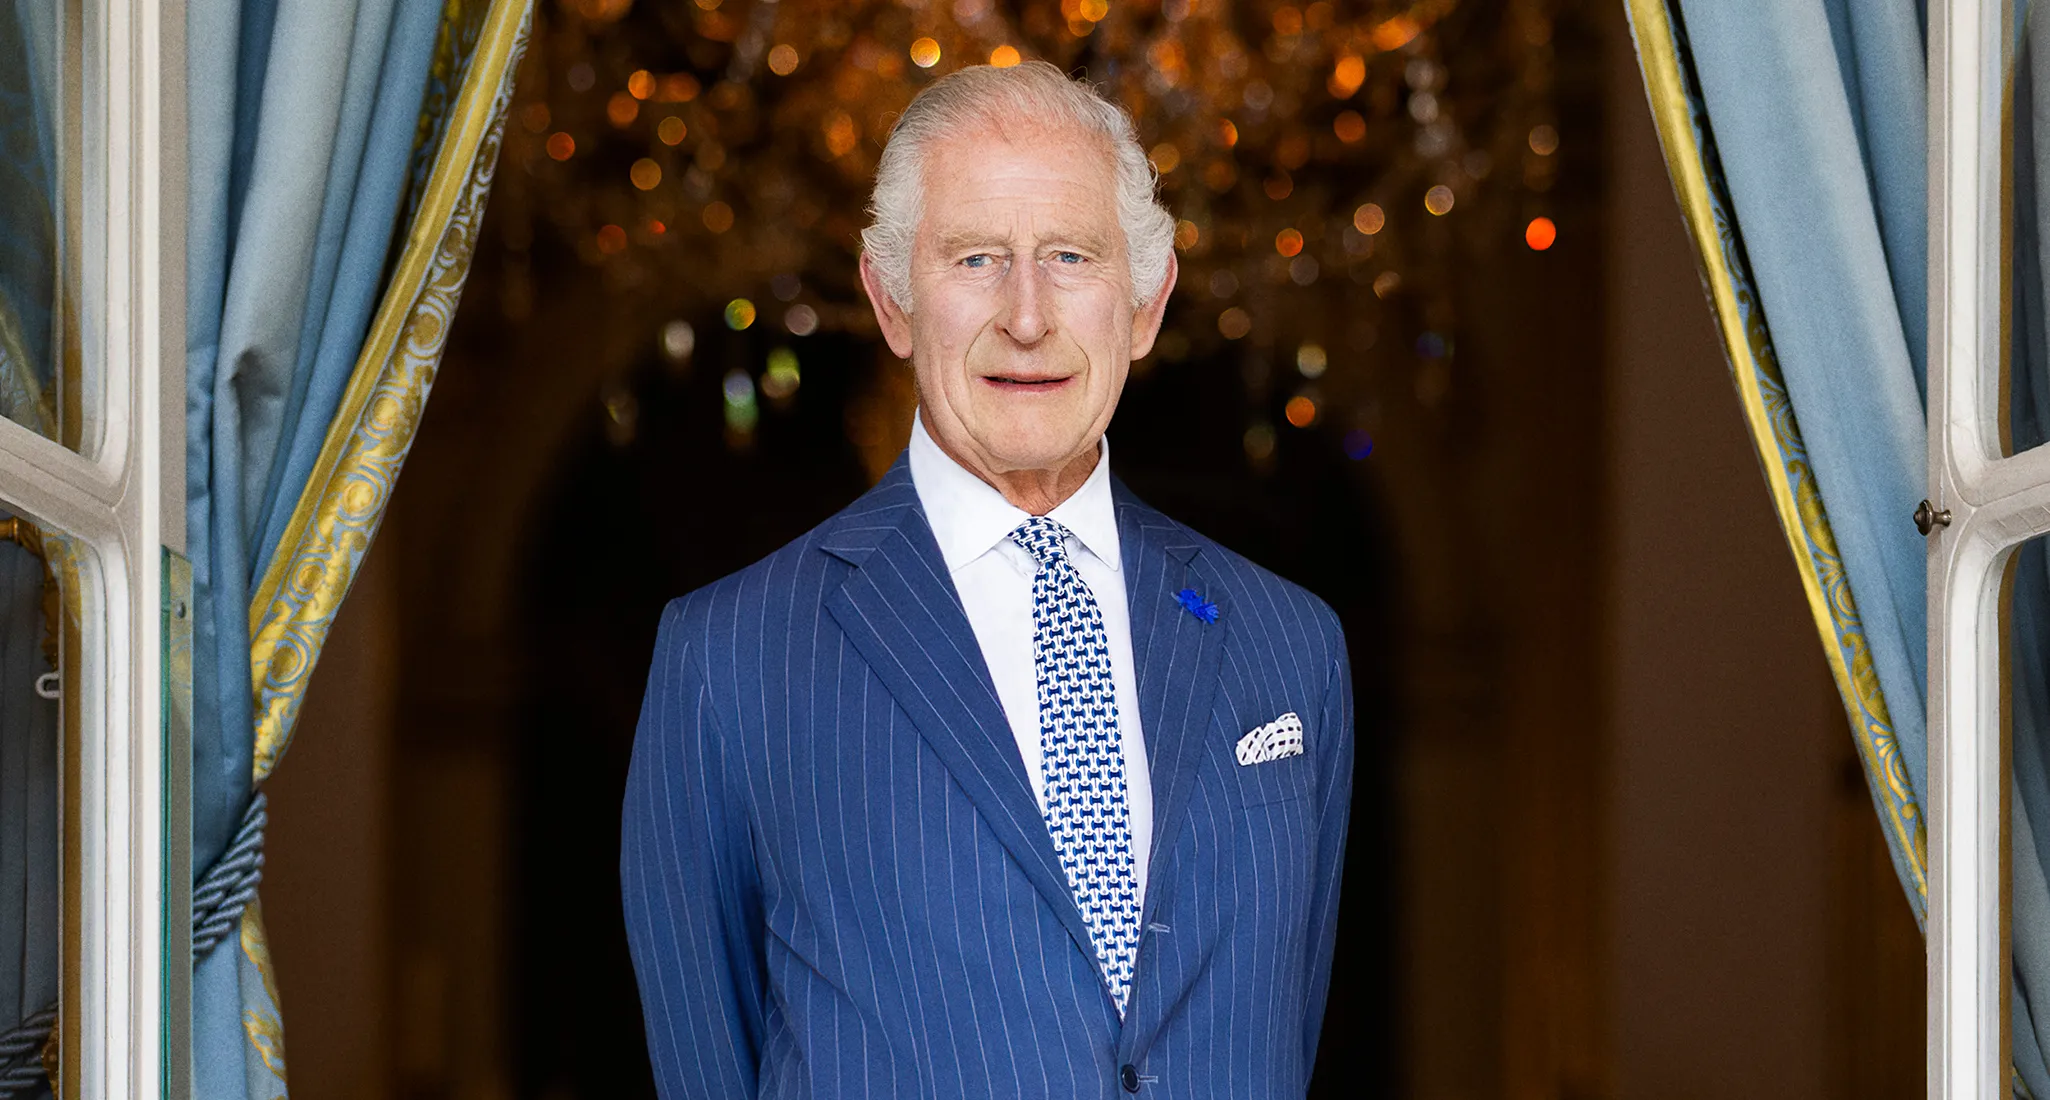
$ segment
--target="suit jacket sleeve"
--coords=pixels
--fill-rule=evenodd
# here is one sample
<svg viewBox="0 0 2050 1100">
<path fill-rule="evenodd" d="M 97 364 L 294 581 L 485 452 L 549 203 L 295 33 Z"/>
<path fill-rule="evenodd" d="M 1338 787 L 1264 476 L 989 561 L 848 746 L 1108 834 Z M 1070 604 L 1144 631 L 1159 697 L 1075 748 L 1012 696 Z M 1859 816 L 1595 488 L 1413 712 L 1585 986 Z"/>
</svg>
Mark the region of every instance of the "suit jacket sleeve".
<svg viewBox="0 0 2050 1100">
<path fill-rule="evenodd" d="M 659 1093 L 667 1100 L 741 1100 L 755 1097 L 764 1028 L 764 966 L 761 896 L 748 815 L 731 773 L 704 675 L 703 631 L 690 628 L 687 604 L 678 600 L 665 613 L 638 727 L 623 809 L 621 870 L 625 921 L 644 1011 L 649 1052 Z"/>
<path fill-rule="evenodd" d="M 1348 660 L 1343 633 L 1334 616 L 1326 609 L 1322 612 L 1332 661 L 1318 728 L 1325 733 L 1319 752 L 1320 799 L 1310 915 L 1309 956 L 1306 967 L 1310 980 L 1303 1033 L 1306 1045 L 1303 1066 L 1314 1066 L 1329 989 L 1337 925 L 1338 907 L 1351 801 L 1354 760 L 1353 703 Z"/>
</svg>

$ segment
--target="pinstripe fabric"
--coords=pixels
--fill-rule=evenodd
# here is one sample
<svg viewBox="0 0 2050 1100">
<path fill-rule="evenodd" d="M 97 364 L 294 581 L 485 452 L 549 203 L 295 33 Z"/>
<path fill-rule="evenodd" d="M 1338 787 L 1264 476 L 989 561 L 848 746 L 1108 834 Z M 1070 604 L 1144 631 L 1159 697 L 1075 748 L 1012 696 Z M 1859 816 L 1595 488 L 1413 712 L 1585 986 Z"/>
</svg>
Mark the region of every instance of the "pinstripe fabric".
<svg viewBox="0 0 2050 1100">
<path fill-rule="evenodd" d="M 842 513 L 758 564 L 672 603 L 664 615 L 625 797 L 622 862 L 625 912 L 656 1079 L 666 1100 L 813 1097 L 1119 1098 L 1121 1067 L 1135 1066 L 1142 1097 L 1302 1097 L 1326 1000 L 1352 771 L 1350 684 L 1338 621 L 1320 601 L 1150 509 L 1115 484 L 1140 696 L 1155 796 L 1153 858 L 1130 1006 L 1120 1022 L 972 633 L 901 459 L 880 484 Z M 1233 748 L 1245 733 L 1291 710 L 1303 717 L 1305 754 L 1241 767 Z M 1219 605 L 1220 617 L 1206 625 L 1174 601 L 1186 586 Z"/>
</svg>

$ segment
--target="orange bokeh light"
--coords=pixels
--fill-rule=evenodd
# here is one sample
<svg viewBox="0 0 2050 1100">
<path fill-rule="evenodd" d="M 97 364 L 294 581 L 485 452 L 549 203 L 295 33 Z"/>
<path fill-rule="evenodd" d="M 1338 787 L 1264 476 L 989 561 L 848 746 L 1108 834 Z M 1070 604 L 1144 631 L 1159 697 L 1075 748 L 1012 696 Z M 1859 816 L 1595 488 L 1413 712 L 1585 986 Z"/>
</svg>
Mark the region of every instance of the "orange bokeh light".
<svg viewBox="0 0 2050 1100">
<path fill-rule="evenodd" d="M 829 152 L 836 157 L 843 156 L 854 149 L 859 137 L 856 125 L 851 117 L 843 111 L 835 111 L 826 122 L 824 136 Z"/>
<path fill-rule="evenodd" d="M 695 76 L 689 73 L 676 73 L 662 76 L 657 84 L 655 98 L 660 102 L 671 103 L 688 102 L 696 98 L 702 87 Z"/>
<path fill-rule="evenodd" d="M 1557 230 L 1553 221 L 1547 217 L 1540 216 L 1531 220 L 1526 228 L 1525 241 L 1530 248 L 1536 251 L 1547 250 L 1556 242 Z"/>
<path fill-rule="evenodd" d="M 1339 58 L 1327 83 L 1328 89 L 1334 98 L 1342 99 L 1350 97 L 1359 90 L 1366 76 L 1365 60 L 1356 54 L 1346 54 Z"/>
<path fill-rule="evenodd" d="M 1290 399 L 1285 406 L 1284 414 L 1289 423 L 1298 428 L 1306 428 L 1314 422 L 1318 411 L 1315 402 L 1307 396 L 1299 395 Z"/>
<path fill-rule="evenodd" d="M 1022 59 L 1020 52 L 1014 47 L 1007 44 L 996 47 L 990 55 L 990 64 L 994 67 L 1003 68 L 1019 65 Z"/>
<path fill-rule="evenodd" d="M 1414 19 L 1407 16 L 1396 16 L 1377 25 L 1372 31 L 1370 37 L 1374 46 L 1383 51 L 1393 51 L 1406 45 L 1420 33 L 1422 28 Z"/>
<path fill-rule="evenodd" d="M 575 141 L 567 132 L 557 131 L 549 136 L 546 143 L 546 149 L 549 156 L 556 161 L 565 161 L 575 154 Z"/>
<path fill-rule="evenodd" d="M 1276 235 L 1275 244 L 1277 252 L 1286 257 L 1294 257 L 1302 251 L 1303 243 L 1303 236 L 1299 231 L 1293 228 L 1285 228 Z"/>
<path fill-rule="evenodd" d="M 607 116 L 615 127 L 626 127 L 634 121 L 638 114 L 640 105 L 639 100 L 627 92 L 623 91 L 613 94 L 607 105 Z"/>
</svg>

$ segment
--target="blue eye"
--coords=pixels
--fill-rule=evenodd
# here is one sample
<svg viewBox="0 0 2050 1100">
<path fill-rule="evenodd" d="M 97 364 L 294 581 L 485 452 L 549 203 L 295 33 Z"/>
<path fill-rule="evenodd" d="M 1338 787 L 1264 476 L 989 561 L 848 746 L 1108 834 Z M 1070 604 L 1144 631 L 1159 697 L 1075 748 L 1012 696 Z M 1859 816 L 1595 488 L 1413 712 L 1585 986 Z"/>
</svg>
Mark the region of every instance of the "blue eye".
<svg viewBox="0 0 2050 1100">
<path fill-rule="evenodd" d="M 1064 264 L 1077 264 L 1083 262 L 1084 257 L 1078 253 L 1070 251 L 1062 251 L 1055 253 L 1056 260 Z"/>
<path fill-rule="evenodd" d="M 993 258 L 985 254 L 977 254 L 966 257 L 961 261 L 963 265 L 972 269 L 986 266 Z"/>
</svg>

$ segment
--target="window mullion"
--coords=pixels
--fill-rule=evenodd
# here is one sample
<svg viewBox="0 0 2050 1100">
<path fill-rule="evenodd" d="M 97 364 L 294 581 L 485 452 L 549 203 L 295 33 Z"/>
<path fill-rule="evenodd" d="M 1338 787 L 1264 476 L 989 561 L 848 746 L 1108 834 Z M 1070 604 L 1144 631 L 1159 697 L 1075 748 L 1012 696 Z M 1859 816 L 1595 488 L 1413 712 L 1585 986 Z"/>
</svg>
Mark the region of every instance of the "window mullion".
<svg viewBox="0 0 2050 1100">
<path fill-rule="evenodd" d="M 2043 458 L 2025 455 L 1998 465 L 1992 394 L 1999 380 L 2002 285 L 2001 232 L 2003 0 L 1934 0 L 1929 7 L 1930 214 L 1928 443 L 1929 499 L 1952 517 L 1929 541 L 1928 577 L 1929 895 L 1928 924 L 1928 1094 L 1931 1100 L 1994 1100 L 2007 1096 L 2005 885 L 2002 877 L 2006 770 L 2000 723 L 2000 572 L 2017 539 L 2010 537 L 2022 503 L 2038 494 L 2009 480 L 2030 474 Z"/>
<path fill-rule="evenodd" d="M 116 537 L 119 489 L 105 481 L 92 464 L 8 422 L 0 421 L 0 436 L 21 435 L 41 453 L 26 455 L 10 446 L 21 439 L 0 439 L 0 498 L 9 508 L 18 509 L 37 523 L 95 543 Z"/>
</svg>

